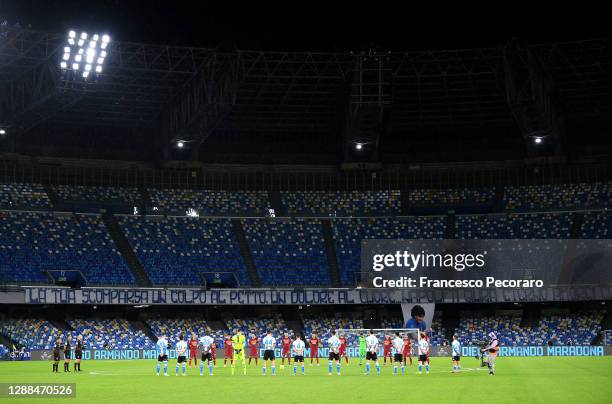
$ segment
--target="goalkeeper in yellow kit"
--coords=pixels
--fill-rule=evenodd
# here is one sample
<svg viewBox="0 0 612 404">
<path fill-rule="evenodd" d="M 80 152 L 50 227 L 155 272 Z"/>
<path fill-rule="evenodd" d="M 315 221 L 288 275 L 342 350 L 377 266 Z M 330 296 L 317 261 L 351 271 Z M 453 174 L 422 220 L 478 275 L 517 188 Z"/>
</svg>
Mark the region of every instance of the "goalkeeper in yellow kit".
<svg viewBox="0 0 612 404">
<path fill-rule="evenodd" d="M 237 330 L 235 335 L 232 338 L 232 347 L 234 351 L 234 360 L 231 366 L 231 372 L 233 376 L 235 369 L 235 365 L 239 360 L 242 362 L 243 370 L 243 374 L 246 375 L 246 364 L 244 351 L 245 349 L 246 339 L 241 330 Z"/>
</svg>

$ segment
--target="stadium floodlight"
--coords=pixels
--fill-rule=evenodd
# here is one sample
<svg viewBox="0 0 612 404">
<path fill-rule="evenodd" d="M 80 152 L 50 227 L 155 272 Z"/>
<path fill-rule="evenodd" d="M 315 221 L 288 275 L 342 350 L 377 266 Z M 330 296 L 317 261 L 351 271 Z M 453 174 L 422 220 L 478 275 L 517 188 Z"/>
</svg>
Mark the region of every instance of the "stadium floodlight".
<svg viewBox="0 0 612 404">
<path fill-rule="evenodd" d="M 363 146 L 363 144 L 361 143 L 357 143 L 355 147 L 357 151 L 358 150 L 362 150 Z"/>
<path fill-rule="evenodd" d="M 86 32 L 82 32 L 78 33 L 73 30 L 69 30 L 67 38 L 67 42 L 64 46 L 60 66 L 64 70 L 68 70 L 71 65 L 73 70 L 79 70 L 81 63 L 86 63 L 84 72 L 89 72 L 86 74 L 80 74 L 81 77 L 86 78 L 93 72 L 100 74 L 108 51 L 101 49 L 106 49 L 110 41 L 109 35 L 105 34 L 95 34 L 91 35 Z"/>
<path fill-rule="evenodd" d="M 184 142 L 182 141 L 178 141 L 177 143 L 177 147 L 179 148 L 183 148 L 184 146 Z"/>
<path fill-rule="evenodd" d="M 6 130 L 4 129 L 0 129 L 0 135 L 5 135 L 6 134 Z"/>
<path fill-rule="evenodd" d="M 90 72 L 89 71 L 85 71 L 82 73 L 82 77 L 85 78 L 87 78 L 88 77 Z"/>
<path fill-rule="evenodd" d="M 543 140 L 541 137 L 535 137 L 534 139 L 534 143 L 537 144 L 541 144 Z"/>
</svg>

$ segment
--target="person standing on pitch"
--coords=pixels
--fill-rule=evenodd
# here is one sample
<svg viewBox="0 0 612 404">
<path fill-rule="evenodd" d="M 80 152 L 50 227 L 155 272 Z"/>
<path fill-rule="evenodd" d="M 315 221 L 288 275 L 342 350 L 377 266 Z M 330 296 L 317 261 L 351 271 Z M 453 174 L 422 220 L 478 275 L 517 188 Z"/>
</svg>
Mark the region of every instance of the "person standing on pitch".
<svg viewBox="0 0 612 404">
<path fill-rule="evenodd" d="M 175 376 L 178 376 L 179 372 L 179 368 L 182 363 L 182 376 L 186 376 L 186 372 L 187 360 L 186 358 L 188 346 L 186 341 L 184 341 L 184 336 L 180 333 L 179 340 L 176 344 L 175 348 L 178 356 L 175 371 Z"/>
<path fill-rule="evenodd" d="M 370 361 L 374 361 L 376 366 L 377 374 L 380 375 L 380 365 L 378 361 L 377 356 L 379 345 L 379 340 L 375 335 L 373 330 L 370 330 L 370 335 L 366 339 L 366 346 L 367 350 L 366 357 L 366 375 L 369 375 L 371 367 L 370 365 Z"/>
<path fill-rule="evenodd" d="M 316 334 L 313 333 L 309 341 L 310 349 L 310 365 L 311 367 L 313 363 L 313 359 L 317 358 L 316 359 L 316 363 L 318 367 L 319 365 L 320 367 L 318 350 L 320 342 L 320 341 Z"/>
<path fill-rule="evenodd" d="M 59 338 L 58 338 L 54 347 L 53 352 L 53 372 L 57 373 L 58 372 L 59 364 L 61 353 L 61 342 Z"/>
<path fill-rule="evenodd" d="M 208 363 L 209 373 L 210 376 L 213 376 L 213 368 L 214 358 L 212 352 L 213 347 L 215 342 L 213 338 L 207 335 L 205 335 L 199 339 L 199 345 L 202 349 L 201 353 L 200 372 L 200 376 L 203 376 L 204 368 L 206 361 Z"/>
<path fill-rule="evenodd" d="M 168 342 L 165 335 L 162 335 L 157 342 L 156 345 L 158 355 L 158 359 L 156 367 L 156 373 L 158 377 L 160 374 L 161 364 L 163 361 L 164 369 L 164 376 L 168 376 Z"/>
<path fill-rule="evenodd" d="M 392 342 L 392 346 L 394 351 L 394 355 L 393 374 L 397 376 L 398 370 L 398 362 L 401 366 L 401 370 L 403 376 L 405 373 L 405 364 L 404 366 L 402 351 L 403 353 L 403 344 L 404 346 L 403 340 L 400 336 L 399 332 L 396 332 L 395 337 Z"/>
<path fill-rule="evenodd" d="M 429 343 L 424 332 L 423 332 L 419 341 L 418 342 L 418 351 L 419 355 L 418 360 L 418 374 L 422 374 L 423 365 L 425 365 L 426 370 L 426 374 L 429 374 L 429 365 L 428 361 L 429 347 Z"/>
<path fill-rule="evenodd" d="M 235 367 L 235 363 L 240 360 L 242 364 L 243 370 L 243 374 L 246 375 L 246 364 L 244 352 L 246 342 L 246 338 L 243 334 L 242 330 L 238 329 L 235 334 L 232 338 L 232 345 L 234 352 L 234 360 L 231 365 L 231 372 L 234 376 Z"/>
<path fill-rule="evenodd" d="M 453 373 L 458 372 L 460 372 L 461 366 L 460 367 L 461 345 L 459 341 L 458 342 L 458 337 L 457 335 L 453 335 L 453 340 L 451 345 L 452 349 L 453 372 Z"/>
<path fill-rule="evenodd" d="M 363 360 L 364 360 L 366 356 L 367 350 L 366 336 L 364 335 L 360 335 L 359 338 L 359 364 L 361 367 Z"/>
<path fill-rule="evenodd" d="M 333 363 L 335 360 L 336 364 L 337 375 L 340 376 L 341 374 L 341 364 L 339 352 L 341 343 L 339 339 L 336 335 L 336 331 L 331 331 L 331 336 L 328 340 L 327 343 L 329 347 L 328 370 L 328 373 L 331 377 L 333 368 Z"/>
<path fill-rule="evenodd" d="M 67 336 L 66 343 L 64 347 L 64 356 L 65 360 L 64 365 L 64 372 L 70 372 L 69 367 L 71 356 L 71 336 Z"/>
<path fill-rule="evenodd" d="M 292 346 L 294 357 L 293 375 L 295 376 L 297 373 L 297 366 L 298 362 L 300 362 L 302 375 L 305 375 L 304 354 L 305 347 L 305 343 L 301 339 L 299 335 L 296 335 L 295 341 L 293 341 Z"/>
<path fill-rule="evenodd" d="M 74 370 L 80 372 L 81 370 L 80 364 L 81 364 L 83 350 L 84 348 L 82 335 L 77 336 L 77 342 L 75 348 L 75 357 Z"/>
<path fill-rule="evenodd" d="M 272 376 L 276 375 L 275 359 L 275 355 L 274 351 L 276 346 L 276 339 L 272 336 L 272 332 L 268 331 L 262 342 L 264 347 L 263 363 L 262 370 L 262 375 L 266 376 L 266 371 L 267 361 L 270 360 L 271 362 L 271 368 Z"/>
<path fill-rule="evenodd" d="M 489 370 L 489 375 L 495 375 L 495 360 L 498 354 L 499 348 L 499 342 L 495 333 L 496 332 L 490 332 L 488 335 L 490 340 L 487 346 L 481 349 L 481 353 L 482 352 L 488 351 L 487 363 Z"/>
<path fill-rule="evenodd" d="M 194 363 L 194 365 L 197 369 L 197 352 L 198 342 L 195 334 L 193 332 L 192 334 L 188 344 L 189 348 L 189 366 L 191 369 L 192 365 L 192 360 Z"/>
</svg>

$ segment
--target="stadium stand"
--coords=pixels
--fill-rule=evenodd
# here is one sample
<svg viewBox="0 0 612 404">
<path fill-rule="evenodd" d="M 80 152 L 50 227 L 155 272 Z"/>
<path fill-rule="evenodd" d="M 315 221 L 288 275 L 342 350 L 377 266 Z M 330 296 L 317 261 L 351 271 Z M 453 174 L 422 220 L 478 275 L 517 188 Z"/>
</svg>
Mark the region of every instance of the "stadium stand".
<svg viewBox="0 0 612 404">
<path fill-rule="evenodd" d="M 235 237 L 230 221 L 226 219 L 174 217 L 162 218 L 148 218 L 132 216 L 120 216 L 118 221 L 153 283 L 160 285 L 201 285 L 200 271 L 218 271 L 234 273 L 241 285 L 249 285 L 249 279 L 243 260 L 237 247 Z"/>
<path fill-rule="evenodd" d="M 454 189 L 418 189 L 410 190 L 408 194 L 408 200 L 410 204 L 417 205 L 447 205 L 470 204 L 482 204 L 491 203 L 495 196 L 495 190 L 488 188 L 475 189 L 465 188 L 458 188 Z"/>
<path fill-rule="evenodd" d="M 608 212 L 589 212 L 584 215 L 583 222 L 581 228 L 581 238 L 588 239 L 608 239 L 612 238 L 612 214 Z"/>
<path fill-rule="evenodd" d="M 609 206 L 612 199 L 612 184 L 608 183 L 587 183 L 510 187 L 505 187 L 503 202 L 505 210 L 513 211 L 538 210 L 561 209 L 579 209 L 600 208 Z"/>
<path fill-rule="evenodd" d="M 78 186 L 58 185 L 53 187 L 60 198 L 64 200 L 93 202 L 110 203 L 118 203 L 131 204 L 140 200 L 141 196 L 137 188 L 127 188 L 103 186 Z"/>
<path fill-rule="evenodd" d="M 44 270 L 77 270 L 81 272 L 89 284 L 127 284 L 134 283 L 134 278 L 109 235 L 99 215 L 80 215 L 60 216 L 49 213 L 45 213 L 5 211 L 0 213 L 0 278 L 21 282 L 49 282 Z"/>
<path fill-rule="evenodd" d="M 284 207 L 289 215 L 326 216 L 392 215 L 400 213 L 400 209 L 401 199 L 399 190 L 392 190 L 388 191 L 297 191 L 293 192 L 285 191 L 281 191 L 281 199 Z"/>
<path fill-rule="evenodd" d="M 324 239 L 320 220 L 312 219 L 273 220 L 268 219 L 244 219 L 243 224 L 245 235 L 251 249 L 253 258 L 263 285 L 286 286 L 294 285 L 305 286 L 330 285 L 330 280 L 325 251 Z"/>
<path fill-rule="evenodd" d="M 63 335 L 62 331 L 53 326 L 49 321 L 38 319 L 26 318 L 24 319 L 7 319 L 0 321 L 0 332 L 6 337 L 29 349 L 52 349 L 57 339 Z"/>
<path fill-rule="evenodd" d="M 355 285 L 355 275 L 361 266 L 361 239 L 393 239 L 397 238 L 410 239 L 443 239 L 445 230 L 445 218 L 436 216 L 423 217 L 385 218 L 365 218 L 343 219 L 334 220 L 332 226 L 336 252 L 342 285 Z"/>
<path fill-rule="evenodd" d="M 156 189 L 148 189 L 152 206 L 158 208 L 160 212 L 168 214 L 175 214 L 184 215 L 188 209 L 195 209 L 200 216 L 215 215 L 240 216 L 263 216 L 267 214 L 270 207 L 271 207 L 267 191 L 219 191 L 203 190 L 169 189 L 160 190 Z"/>
<path fill-rule="evenodd" d="M 549 238 L 557 239 L 570 238 L 573 220 L 571 214 L 567 213 L 546 213 L 534 214 L 482 215 L 465 215 L 457 216 L 457 222 L 456 237 L 460 239 L 527 239 L 534 238 L 538 239 Z"/>
<path fill-rule="evenodd" d="M 133 327 L 124 319 L 92 319 L 88 320 L 82 319 L 74 319 L 67 321 L 74 330 L 70 332 L 74 344 L 78 335 L 82 335 L 85 346 L 90 349 L 138 349 L 153 348 L 154 344 L 144 332 Z"/>
<path fill-rule="evenodd" d="M 0 208 L 10 208 L 49 209 L 52 207 L 50 199 L 41 184 L 19 183 L 0 183 Z"/>
<path fill-rule="evenodd" d="M 502 345 L 511 346 L 537 346 L 546 345 L 550 341 L 554 344 L 566 344 L 570 343 L 576 345 L 590 345 L 601 331 L 601 323 L 604 317 L 604 312 L 582 312 L 569 314 L 549 315 L 543 316 L 535 327 L 520 327 L 521 317 L 520 313 L 512 314 L 502 314 L 488 315 L 481 313 L 462 313 L 459 328 L 455 331 L 463 344 L 470 344 L 477 345 L 482 341 L 486 340 L 488 332 L 495 331 Z"/>
<path fill-rule="evenodd" d="M 10 350 L 5 346 L 1 344 L 0 345 L 0 358 L 4 358 L 5 357 L 9 354 Z"/>
</svg>

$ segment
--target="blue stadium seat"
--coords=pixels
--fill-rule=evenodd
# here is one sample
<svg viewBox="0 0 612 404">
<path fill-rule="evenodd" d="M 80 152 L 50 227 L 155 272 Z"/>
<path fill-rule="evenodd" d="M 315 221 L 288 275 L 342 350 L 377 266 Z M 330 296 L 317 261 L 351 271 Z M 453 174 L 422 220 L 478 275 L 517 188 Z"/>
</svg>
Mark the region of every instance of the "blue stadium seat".
<svg viewBox="0 0 612 404">
<path fill-rule="evenodd" d="M 196 218 L 184 217 L 150 218 L 135 216 L 120 216 L 119 223 L 152 282 L 157 285 L 184 285 L 197 286 L 201 284 L 200 272 L 230 272 L 235 274 L 241 285 L 248 286 L 250 282 L 230 221 L 222 218 Z"/>
<path fill-rule="evenodd" d="M 127 284 L 134 283 L 134 277 L 116 247 L 99 215 L 82 215 L 58 216 L 50 213 L 12 212 L 0 212 L 0 279 L 22 282 L 50 282 L 44 271 L 51 270 L 79 270 L 90 284 Z"/>
<path fill-rule="evenodd" d="M 41 184 L 17 183 L 4 183 L 0 182 L 0 208 L 6 208 L 10 209 L 19 208 L 42 209 L 46 210 L 51 208 L 51 202 L 46 192 Z"/>
<path fill-rule="evenodd" d="M 316 219 L 293 219 L 289 220 L 257 219 L 243 219 L 244 232 L 249 244 L 255 264 L 263 284 L 271 286 L 329 286 L 330 281 L 321 222 Z"/>
<path fill-rule="evenodd" d="M 222 191 L 200 190 L 176 189 L 166 189 L 162 190 L 154 189 L 148 189 L 151 201 L 152 207 L 157 208 L 159 212 L 170 214 L 184 215 L 188 209 L 195 209 L 200 216 L 224 215 L 225 216 L 264 216 L 268 214 L 268 210 L 271 206 L 267 191 Z"/>
<path fill-rule="evenodd" d="M 326 216 L 391 215 L 400 214 L 400 190 L 391 190 L 389 191 L 282 191 L 281 196 L 282 202 L 289 215 Z"/>
</svg>

